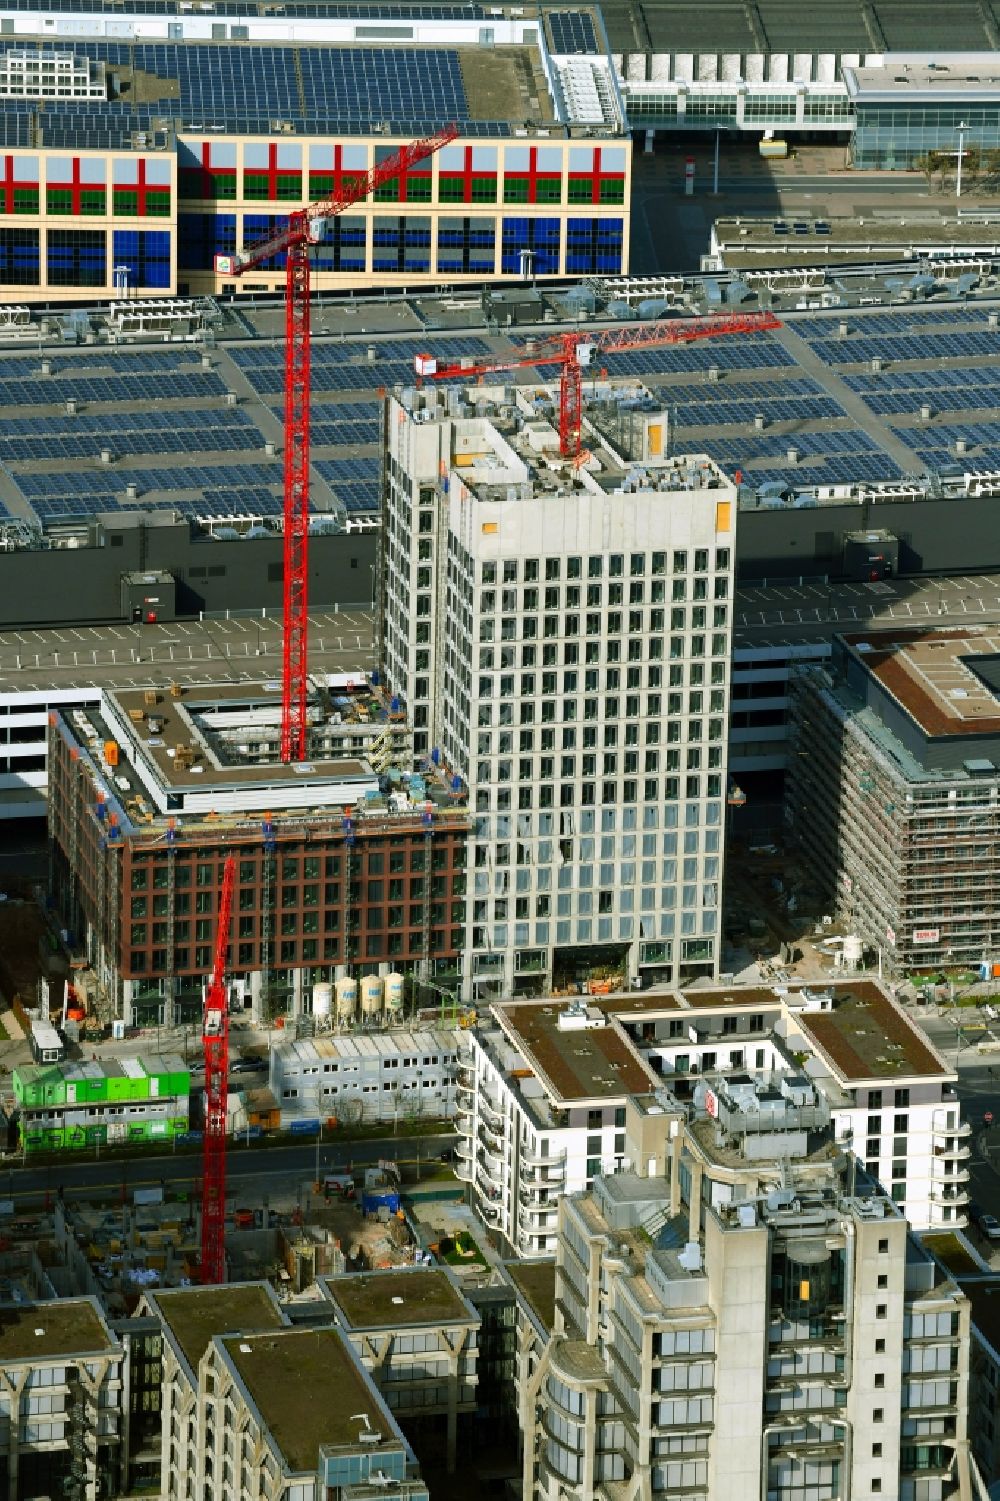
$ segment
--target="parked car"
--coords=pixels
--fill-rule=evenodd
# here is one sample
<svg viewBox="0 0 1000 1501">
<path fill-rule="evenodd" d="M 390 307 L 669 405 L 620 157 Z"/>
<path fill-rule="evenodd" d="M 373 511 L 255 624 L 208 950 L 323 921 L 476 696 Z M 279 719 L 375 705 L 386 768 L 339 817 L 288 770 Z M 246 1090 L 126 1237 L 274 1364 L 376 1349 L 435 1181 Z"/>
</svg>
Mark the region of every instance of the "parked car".
<svg viewBox="0 0 1000 1501">
<path fill-rule="evenodd" d="M 231 1074 L 258 1072 L 265 1070 L 268 1066 L 266 1060 L 253 1057 L 245 1057 L 231 1061 L 229 1070 Z"/>
<path fill-rule="evenodd" d="M 1000 1240 L 1000 1222 L 995 1215 L 988 1214 L 984 1214 L 980 1216 L 979 1224 L 979 1228 L 982 1234 L 989 1240 Z"/>
</svg>

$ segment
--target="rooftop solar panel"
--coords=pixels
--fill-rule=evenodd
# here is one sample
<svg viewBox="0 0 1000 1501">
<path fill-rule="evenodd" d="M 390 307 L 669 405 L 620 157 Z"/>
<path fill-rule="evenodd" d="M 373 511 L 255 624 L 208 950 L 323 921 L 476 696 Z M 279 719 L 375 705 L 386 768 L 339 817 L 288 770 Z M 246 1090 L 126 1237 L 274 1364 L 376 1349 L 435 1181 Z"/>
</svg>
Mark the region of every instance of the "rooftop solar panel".
<svg viewBox="0 0 1000 1501">
<path fill-rule="evenodd" d="M 549 11 L 548 19 L 552 50 L 555 55 L 589 54 L 599 51 L 592 17 L 587 12 L 571 11 Z"/>
</svg>

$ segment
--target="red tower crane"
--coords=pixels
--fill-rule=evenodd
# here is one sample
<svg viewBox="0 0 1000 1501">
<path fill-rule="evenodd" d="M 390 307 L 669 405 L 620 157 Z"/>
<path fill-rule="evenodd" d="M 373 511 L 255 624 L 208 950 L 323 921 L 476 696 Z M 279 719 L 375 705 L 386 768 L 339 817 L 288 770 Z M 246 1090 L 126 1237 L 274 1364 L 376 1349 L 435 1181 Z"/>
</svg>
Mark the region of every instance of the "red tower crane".
<svg viewBox="0 0 1000 1501">
<path fill-rule="evenodd" d="M 286 229 L 231 255 L 215 256 L 216 274 L 236 277 L 282 253 L 286 255 L 284 521 L 283 664 L 282 691 L 281 758 L 284 763 L 306 760 L 307 724 L 308 540 L 309 514 L 309 429 L 311 386 L 310 353 L 311 268 L 308 248 L 323 241 L 328 221 L 454 140 L 459 135 L 458 125 L 450 124 L 434 135 L 407 144 L 329 198 L 290 213 Z"/>
<path fill-rule="evenodd" d="M 780 320 L 770 312 L 760 312 L 679 319 L 639 326 L 603 330 L 594 334 L 574 332 L 556 334 L 536 341 L 530 354 L 479 362 L 466 360 L 442 366 L 432 355 L 417 355 L 415 361 L 416 376 L 441 380 L 463 380 L 522 367 L 555 364 L 560 367 L 560 401 L 559 426 L 561 455 L 575 459 L 580 452 L 582 421 L 582 372 L 596 354 L 611 354 L 726 335 L 755 333 L 781 328 Z"/>
<path fill-rule="evenodd" d="M 234 855 L 225 861 L 218 917 L 213 970 L 206 996 L 203 1024 L 203 1045 L 205 1080 L 205 1096 L 203 1150 L 203 1176 L 200 1278 L 203 1284 L 222 1284 L 225 1275 L 224 1234 L 226 1179 L 226 1136 L 229 1064 L 228 1051 L 228 1001 L 225 980 L 236 866 Z"/>
</svg>

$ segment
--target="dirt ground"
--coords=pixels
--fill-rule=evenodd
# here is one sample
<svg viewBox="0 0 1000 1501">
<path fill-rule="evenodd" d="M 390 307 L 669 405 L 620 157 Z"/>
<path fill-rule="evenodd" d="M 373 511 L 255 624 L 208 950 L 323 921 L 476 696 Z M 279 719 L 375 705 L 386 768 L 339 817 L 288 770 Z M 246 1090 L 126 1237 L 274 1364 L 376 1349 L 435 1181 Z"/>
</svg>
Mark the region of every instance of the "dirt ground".
<svg viewBox="0 0 1000 1501">
<path fill-rule="evenodd" d="M 45 918 L 32 897 L 21 899 L 10 889 L 21 884 L 8 878 L 0 883 L 0 889 L 8 893 L 10 898 L 0 903 L 0 999 L 9 1006 L 16 993 L 26 1007 L 37 1005 L 39 979 L 41 968 L 39 943 L 47 933 Z"/>
</svg>

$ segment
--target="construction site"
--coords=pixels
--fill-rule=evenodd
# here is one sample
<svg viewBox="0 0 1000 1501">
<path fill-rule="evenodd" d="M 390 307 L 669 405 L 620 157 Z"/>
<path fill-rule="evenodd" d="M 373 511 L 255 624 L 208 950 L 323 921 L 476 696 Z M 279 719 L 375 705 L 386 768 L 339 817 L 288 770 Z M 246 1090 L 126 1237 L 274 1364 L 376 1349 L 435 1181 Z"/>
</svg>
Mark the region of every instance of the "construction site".
<svg viewBox="0 0 1000 1501">
<path fill-rule="evenodd" d="M 280 697 L 274 684 L 228 684 L 194 690 L 104 692 L 98 707 L 51 716 L 49 822 L 53 845 L 54 897 L 69 937 L 76 987 L 97 1019 L 141 1025 L 197 1021 L 203 1008 L 202 979 L 211 970 L 225 857 L 237 857 L 235 909 L 229 970 L 232 1005 L 258 1024 L 274 1015 L 311 1013 L 313 988 L 352 974 L 373 976 L 454 962 L 460 942 L 467 814 L 460 785 L 432 760 L 422 774 L 410 773 L 407 723 L 397 704 L 362 674 L 310 685 L 308 714 L 311 760 L 286 764 L 279 759 Z M 381 987 L 377 1005 L 367 1007 L 369 1023 L 382 1019 Z M 400 1010 L 403 997 L 391 986 L 387 1003 Z"/>
</svg>

